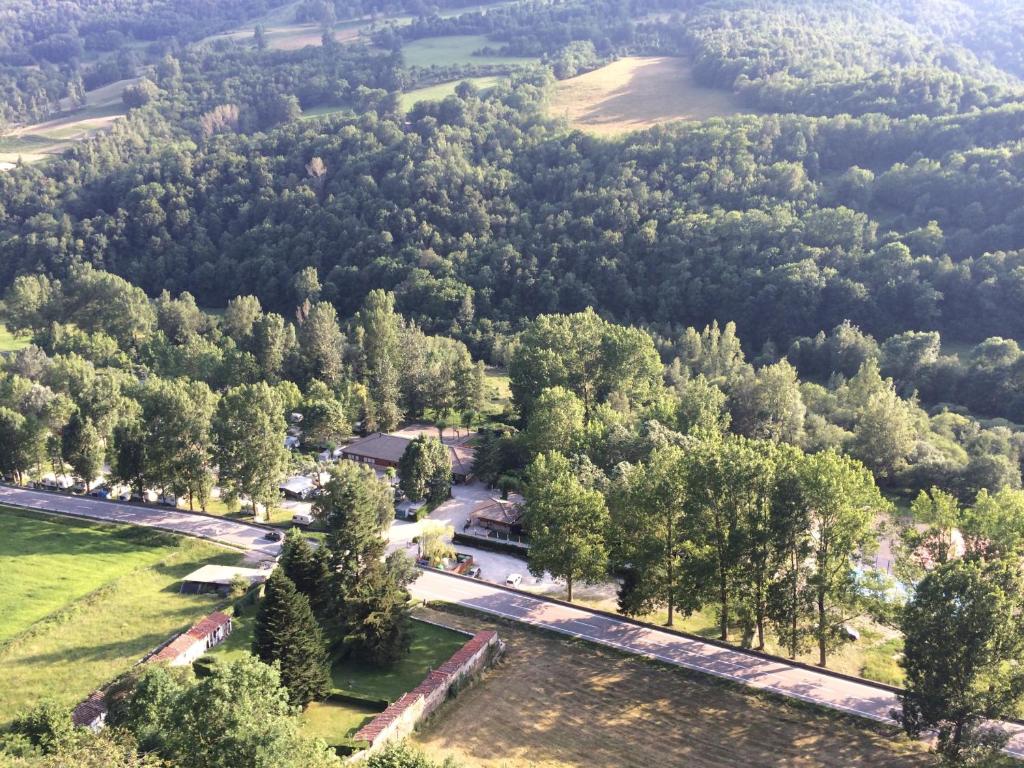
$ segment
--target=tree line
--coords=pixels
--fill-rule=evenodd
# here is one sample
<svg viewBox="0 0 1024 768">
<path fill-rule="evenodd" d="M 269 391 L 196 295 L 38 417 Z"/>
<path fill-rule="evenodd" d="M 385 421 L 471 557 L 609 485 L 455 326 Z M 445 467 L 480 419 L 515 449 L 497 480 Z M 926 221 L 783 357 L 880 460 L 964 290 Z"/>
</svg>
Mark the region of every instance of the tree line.
<svg viewBox="0 0 1024 768">
<path fill-rule="evenodd" d="M 4 308 L 7 327 L 34 332 L 34 344 L 5 359 L 0 384 L 0 471 L 18 478 L 69 469 L 90 484 L 108 461 L 114 481 L 130 486 L 137 495 L 152 487 L 188 500 L 190 507 L 206 508 L 216 478 L 228 500 L 242 499 L 256 508 L 274 503 L 283 474 L 298 462 L 284 447 L 290 413 L 299 412 L 306 448 L 334 448 L 357 427 L 365 432 L 393 430 L 403 419 L 430 415 L 457 424 L 475 422 L 483 413 L 483 363 L 474 362 L 464 344 L 427 335 L 395 312 L 393 296 L 377 291 L 343 332 L 333 307 L 315 298 L 319 288 L 312 270 L 296 276 L 296 301 L 302 296 L 293 322 L 264 311 L 255 297 L 237 297 L 218 319 L 202 311 L 188 293 L 174 298 L 165 292 L 154 301 L 120 278 L 85 266 L 60 282 L 40 276 L 20 278 L 8 293 Z"/>
</svg>

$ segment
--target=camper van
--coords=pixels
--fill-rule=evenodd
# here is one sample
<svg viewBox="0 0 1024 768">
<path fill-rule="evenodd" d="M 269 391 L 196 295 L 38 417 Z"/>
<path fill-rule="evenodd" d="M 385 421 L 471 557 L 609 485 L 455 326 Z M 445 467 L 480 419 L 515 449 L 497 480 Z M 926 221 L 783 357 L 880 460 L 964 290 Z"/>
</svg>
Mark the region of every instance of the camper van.
<svg viewBox="0 0 1024 768">
<path fill-rule="evenodd" d="M 313 517 L 310 513 L 304 512 L 296 512 L 292 517 L 292 524 L 304 526 L 312 525 L 314 521 Z"/>
</svg>

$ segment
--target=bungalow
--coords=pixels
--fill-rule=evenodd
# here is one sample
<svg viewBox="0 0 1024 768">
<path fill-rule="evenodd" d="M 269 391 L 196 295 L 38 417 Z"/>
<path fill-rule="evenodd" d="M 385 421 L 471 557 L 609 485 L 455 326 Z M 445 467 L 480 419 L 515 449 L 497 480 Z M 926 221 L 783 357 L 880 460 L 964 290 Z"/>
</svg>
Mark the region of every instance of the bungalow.
<svg viewBox="0 0 1024 768">
<path fill-rule="evenodd" d="M 186 576 L 182 582 L 180 592 L 187 594 L 202 594 L 215 591 L 226 593 L 230 588 L 234 580 L 240 577 L 247 580 L 250 585 L 261 584 L 269 578 L 270 569 L 257 569 L 207 564 Z"/>
<path fill-rule="evenodd" d="M 495 498 L 477 503 L 471 510 L 467 527 L 478 527 L 506 535 L 521 535 L 524 515 L 524 510 L 521 497 L 514 497 L 507 500 Z"/>
<path fill-rule="evenodd" d="M 222 642 L 233 630 L 232 619 L 229 615 L 219 611 L 211 614 L 177 637 L 147 659 L 148 663 L 166 663 L 170 666 L 184 666 L 193 662 L 207 651 Z"/>
</svg>

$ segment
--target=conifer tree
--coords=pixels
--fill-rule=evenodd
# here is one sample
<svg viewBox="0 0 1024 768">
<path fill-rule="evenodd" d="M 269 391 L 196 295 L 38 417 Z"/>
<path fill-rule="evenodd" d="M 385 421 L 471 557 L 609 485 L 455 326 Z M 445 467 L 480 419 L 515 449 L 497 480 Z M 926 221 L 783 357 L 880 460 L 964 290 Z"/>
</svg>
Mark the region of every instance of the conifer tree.
<svg viewBox="0 0 1024 768">
<path fill-rule="evenodd" d="M 299 592 L 282 567 L 278 568 L 267 581 L 265 595 L 257 615 L 252 650 L 265 663 L 280 662 L 281 683 L 287 687 L 290 704 L 305 707 L 310 701 L 325 697 L 330 689 L 329 665 L 322 631 L 313 614 L 307 597 Z"/>
</svg>

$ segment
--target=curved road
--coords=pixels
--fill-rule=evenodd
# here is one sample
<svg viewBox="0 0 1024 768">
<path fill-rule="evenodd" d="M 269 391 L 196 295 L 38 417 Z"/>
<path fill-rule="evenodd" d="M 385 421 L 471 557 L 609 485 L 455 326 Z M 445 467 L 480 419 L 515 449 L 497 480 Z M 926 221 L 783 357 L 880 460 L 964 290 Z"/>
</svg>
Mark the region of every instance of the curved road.
<svg viewBox="0 0 1024 768">
<path fill-rule="evenodd" d="M 883 722 L 892 722 L 890 712 L 899 705 L 895 694 L 867 683 L 843 679 L 808 669 L 687 638 L 653 627 L 639 626 L 580 608 L 541 600 L 527 593 L 508 590 L 483 582 L 427 571 L 410 587 L 415 599 L 442 601 L 600 644 L 617 650 L 646 657 L 726 679 L 748 686 Z M 245 550 L 259 556 L 277 556 L 281 545 L 264 540 L 265 528 L 180 511 L 114 503 L 96 499 L 0 486 L 0 503 L 103 521 L 142 525 L 203 538 Z M 1024 759 L 1024 726 L 1006 725 L 1012 736 L 1006 752 Z"/>
<path fill-rule="evenodd" d="M 266 528 L 234 521 L 167 508 L 136 505 L 107 501 L 85 496 L 79 496 L 0 485 L 0 503 L 20 507 L 102 521 L 145 526 L 208 540 L 246 551 L 257 557 L 274 558 L 280 553 L 280 544 L 265 539 Z"/>
</svg>

